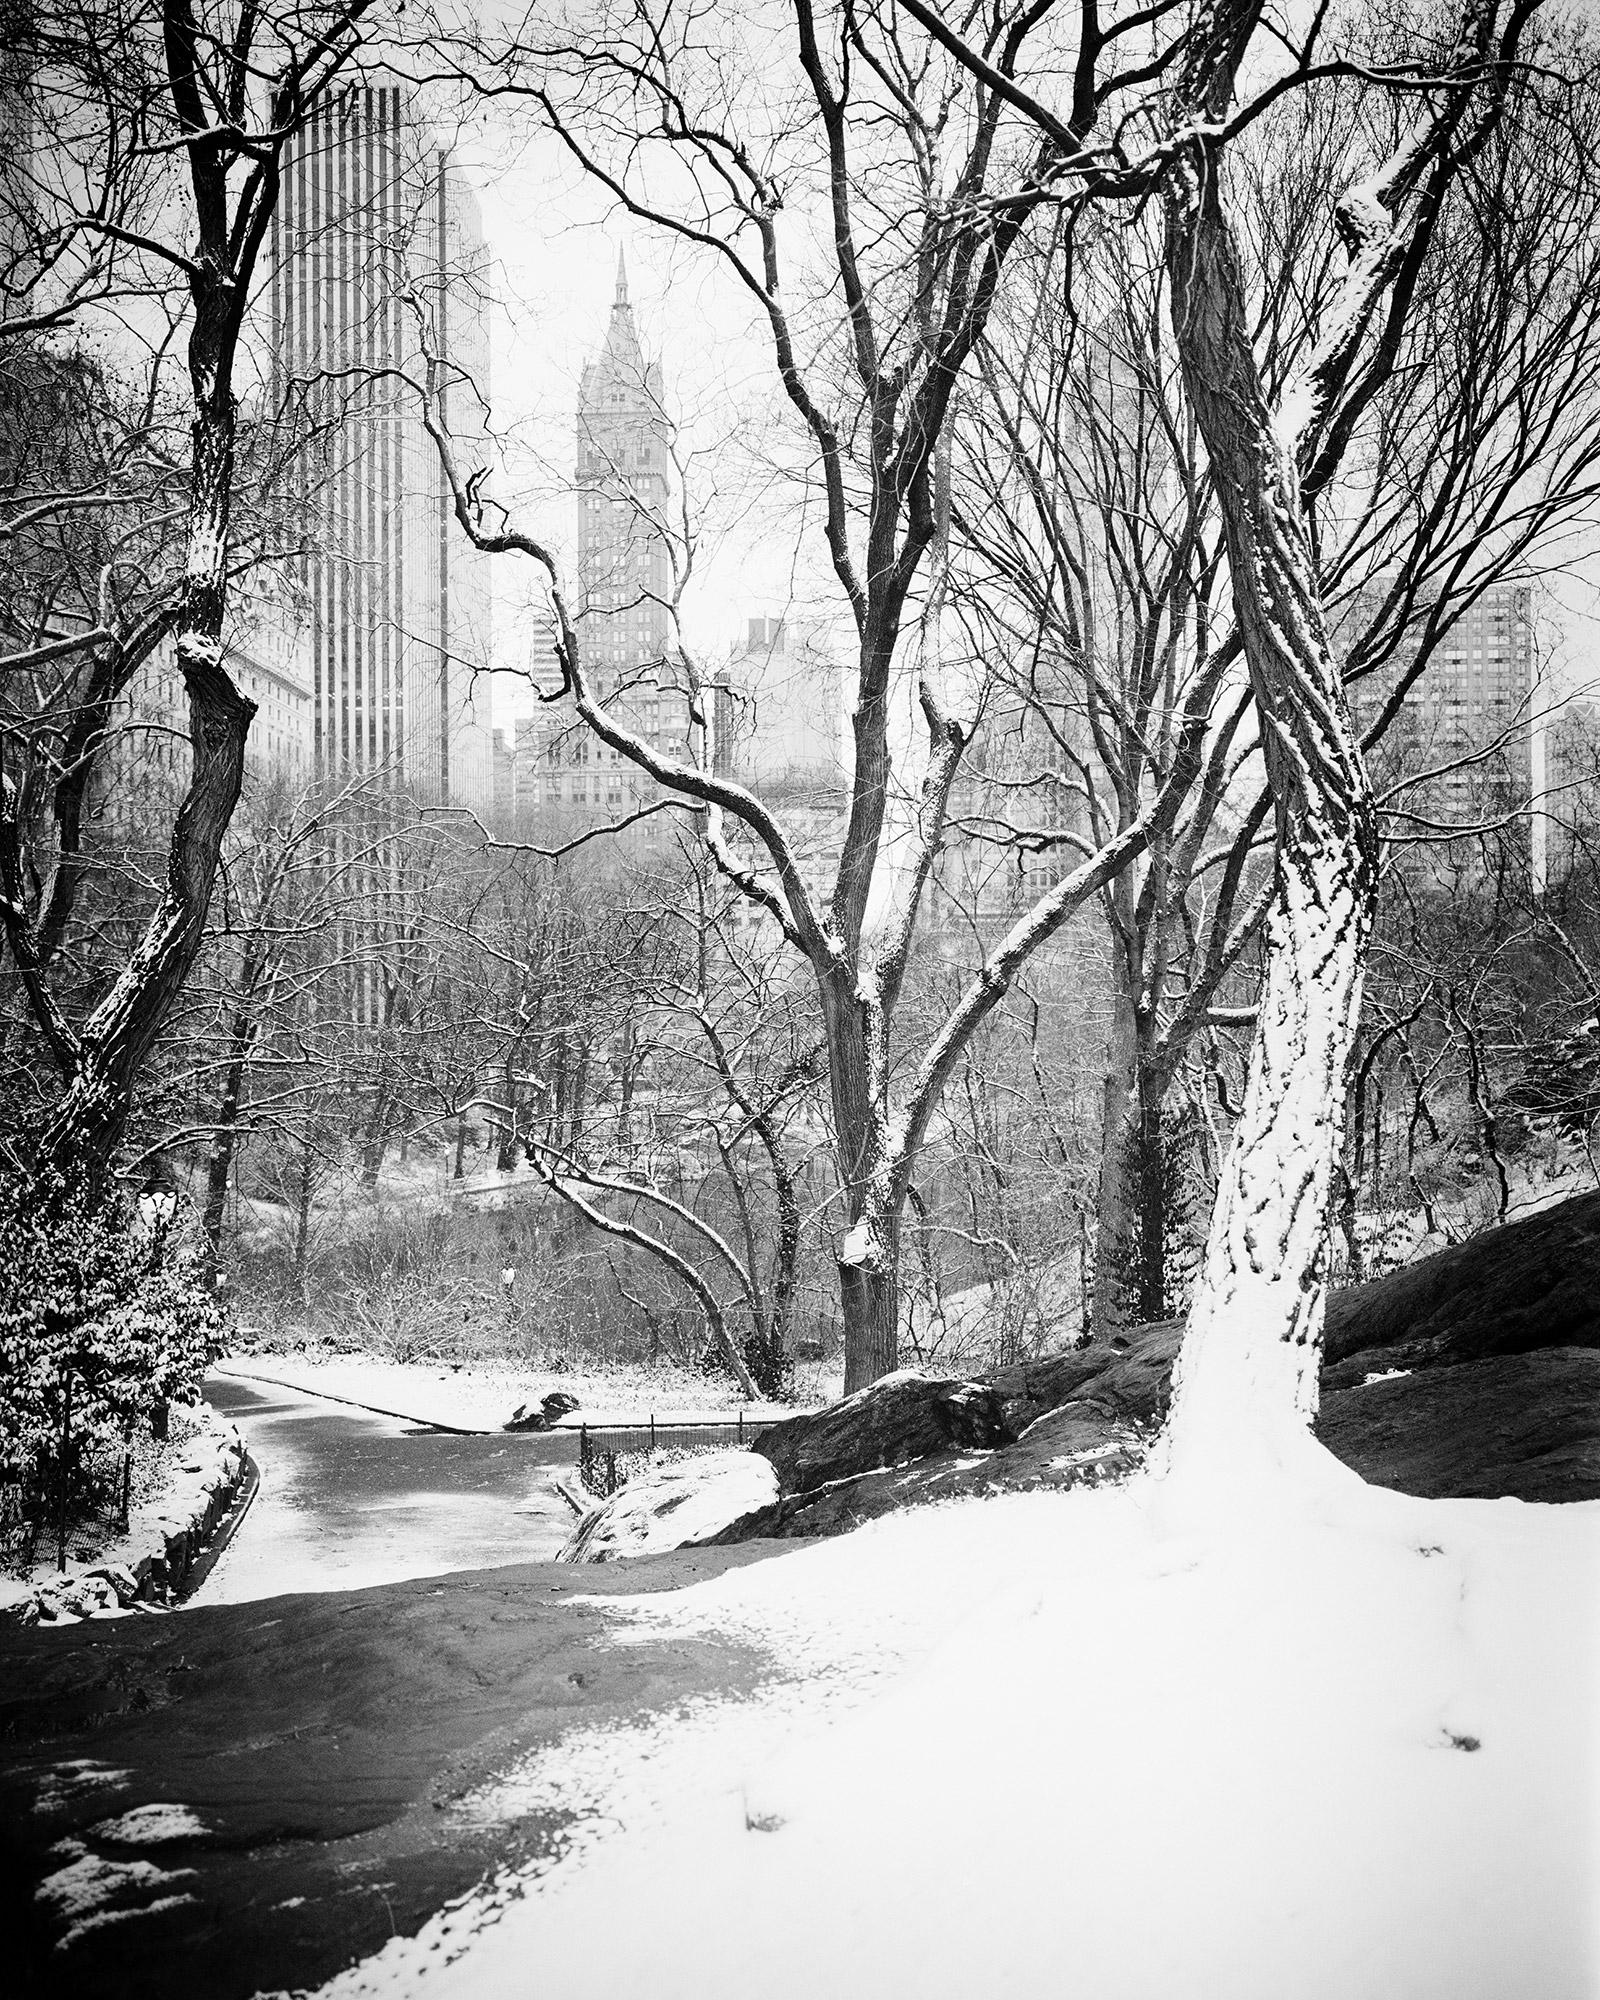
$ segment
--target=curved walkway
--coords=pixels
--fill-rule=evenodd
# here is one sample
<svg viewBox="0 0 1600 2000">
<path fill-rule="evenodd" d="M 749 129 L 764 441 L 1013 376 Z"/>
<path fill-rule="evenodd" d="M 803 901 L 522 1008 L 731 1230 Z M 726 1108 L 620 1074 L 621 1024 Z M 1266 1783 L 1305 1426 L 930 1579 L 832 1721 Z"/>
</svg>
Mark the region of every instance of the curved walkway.
<svg viewBox="0 0 1600 2000">
<path fill-rule="evenodd" d="M 215 1375 L 206 1382 L 207 1401 L 238 1426 L 260 1474 L 260 1487 L 238 1532 L 189 1603 L 198 1606 L 245 1602 L 292 1592 L 339 1590 L 552 1558 L 572 1528 L 571 1513 L 554 1489 L 553 1479 L 577 1461 L 576 1435 L 448 1432 L 297 1389 Z"/>
<path fill-rule="evenodd" d="M 26 2000 L 247 2000 L 256 1993 L 311 1989 L 429 1917 L 499 1868 L 560 1847 L 568 1819 L 544 1810 L 487 1821 L 468 1807 L 474 1791 L 522 1756 L 577 1729 L 626 1722 L 712 1692 L 745 1693 L 772 1671 L 763 1655 L 730 1642 L 626 1629 L 618 1645 L 608 1599 L 678 1587 L 796 1546 L 770 1543 L 594 1567 L 537 1564 L 252 1603 L 197 1605 L 180 1613 L 53 1629 L 0 1629 L 0 1921 L 7 1937 L 6 1991 Z"/>
</svg>

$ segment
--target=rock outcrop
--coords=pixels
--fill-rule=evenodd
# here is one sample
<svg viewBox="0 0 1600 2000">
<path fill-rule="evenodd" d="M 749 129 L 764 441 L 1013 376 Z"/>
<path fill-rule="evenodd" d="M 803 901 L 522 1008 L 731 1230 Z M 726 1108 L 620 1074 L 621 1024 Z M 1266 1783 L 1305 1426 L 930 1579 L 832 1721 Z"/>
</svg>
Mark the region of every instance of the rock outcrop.
<svg viewBox="0 0 1600 2000">
<path fill-rule="evenodd" d="M 1600 1498 L 1600 1349 L 1563 1346 L 1424 1370 L 1326 1394 L 1315 1429 L 1324 1444 L 1370 1483 L 1425 1497 L 1518 1498 L 1529 1501 L 1560 1502 Z"/>
<path fill-rule="evenodd" d="M 1600 1349 L 1600 1192 L 1577 1197 L 1479 1234 L 1381 1278 L 1339 1291 L 1329 1303 L 1322 1382 L 1325 1393 L 1357 1386 L 1369 1373 L 1454 1366 L 1491 1357 L 1562 1347 Z"/>
<path fill-rule="evenodd" d="M 752 1525 L 767 1519 L 779 1496 L 778 1481 L 768 1461 L 749 1450 L 728 1450 L 697 1455 L 658 1467 L 629 1481 L 615 1495 L 589 1510 L 556 1560 L 589 1563 L 750 1539 L 760 1530 Z"/>
<path fill-rule="evenodd" d="M 1060 1489 L 1123 1477 L 1140 1463 L 1149 1430 L 1110 1415 L 1104 1408 L 1071 1403 L 1036 1420 L 1018 1441 L 1002 1448 L 974 1451 L 948 1447 L 928 1456 L 828 1483 L 800 1494 L 780 1496 L 772 1507 L 715 1537 L 722 1544 L 760 1538 L 800 1538 L 838 1535 L 881 1515 L 933 1501 L 1008 1492 Z"/>
<path fill-rule="evenodd" d="M 501 1428 L 507 1432 L 534 1433 L 549 1431 L 564 1417 L 578 1410 L 580 1406 L 578 1397 L 564 1391 L 552 1391 L 544 1396 L 535 1410 L 521 1404 Z"/>
<path fill-rule="evenodd" d="M 773 1465 L 781 1491 L 787 1495 L 806 1494 L 828 1484 L 956 1447 L 990 1449 L 1012 1442 L 1017 1434 L 1006 1422 L 998 1394 L 989 1385 L 952 1378 L 929 1378 L 908 1369 L 884 1377 L 836 1405 L 776 1422 L 762 1432 L 751 1447 Z"/>
</svg>

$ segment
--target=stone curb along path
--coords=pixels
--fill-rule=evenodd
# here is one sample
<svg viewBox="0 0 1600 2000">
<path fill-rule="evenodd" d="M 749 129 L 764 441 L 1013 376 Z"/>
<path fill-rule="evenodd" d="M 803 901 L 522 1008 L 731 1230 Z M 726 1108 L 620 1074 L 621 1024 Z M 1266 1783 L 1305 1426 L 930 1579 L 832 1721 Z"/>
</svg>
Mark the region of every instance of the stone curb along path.
<svg viewBox="0 0 1600 2000">
<path fill-rule="evenodd" d="M 25 1625 L 56 1623 L 111 1614 L 138 1606 L 165 1606 L 201 1580 L 236 1529 L 253 1498 L 259 1480 L 237 1428 L 200 1403 L 191 1411 L 198 1427 L 177 1450 L 172 1477 L 160 1497 L 133 1510 L 129 1531 L 92 1561 L 69 1564 L 67 1570 L 7 1588 L 0 1600 L 0 1614 Z"/>
</svg>

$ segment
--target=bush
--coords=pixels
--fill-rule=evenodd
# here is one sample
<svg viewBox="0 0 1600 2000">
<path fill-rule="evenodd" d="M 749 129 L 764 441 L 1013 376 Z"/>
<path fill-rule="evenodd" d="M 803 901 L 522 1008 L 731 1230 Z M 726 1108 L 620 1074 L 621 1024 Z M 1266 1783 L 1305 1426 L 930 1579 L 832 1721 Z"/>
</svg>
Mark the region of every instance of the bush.
<svg viewBox="0 0 1600 2000">
<path fill-rule="evenodd" d="M 143 1214 L 118 1195 L 92 1203 L 81 1183 L 0 1179 L 0 1324 L 6 1328 L 6 1361 L 0 1380 L 0 1482 L 18 1489 L 11 1512 L 36 1517 L 43 1501 L 58 1505 L 64 1485 L 69 1512 L 83 1497 L 97 1464 L 124 1447 L 136 1424 L 155 1420 L 169 1403 L 196 1401 L 205 1369 L 223 1351 L 224 1318 L 197 1256 L 181 1243 L 170 1216 Z"/>
</svg>

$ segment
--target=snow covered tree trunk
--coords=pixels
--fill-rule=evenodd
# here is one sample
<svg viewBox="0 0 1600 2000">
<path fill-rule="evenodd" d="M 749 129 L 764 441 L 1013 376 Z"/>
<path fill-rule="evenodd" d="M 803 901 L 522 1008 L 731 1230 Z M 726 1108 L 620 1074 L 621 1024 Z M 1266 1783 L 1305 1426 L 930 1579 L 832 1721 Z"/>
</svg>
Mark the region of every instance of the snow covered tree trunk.
<svg viewBox="0 0 1600 2000">
<path fill-rule="evenodd" d="M 1267 1452 L 1279 1462 L 1317 1410 L 1329 1213 L 1351 1047 L 1359 1011 L 1363 952 L 1371 918 L 1362 851 L 1347 840 L 1301 823 L 1286 843 L 1268 933 L 1268 967 L 1242 1113 L 1227 1157 L 1198 1289 L 1176 1374 L 1167 1445 L 1171 1465 Z"/>
<path fill-rule="evenodd" d="M 1234 604 L 1258 708 L 1279 837 L 1275 886 L 1267 933 L 1267 968 L 1242 1113 L 1225 1163 L 1202 1271 L 1176 1375 L 1164 1451 L 1170 1470 L 1228 1476 L 1278 1466 L 1304 1443 L 1317 1400 L 1329 1210 L 1376 886 L 1374 810 L 1325 623 L 1299 490 L 1294 439 L 1281 431 L 1263 393 L 1253 354 L 1241 267 L 1213 162 L 1188 156 L 1170 174 L 1166 195 L 1173 324 L 1187 389 L 1208 451 L 1224 522 Z"/>
</svg>

